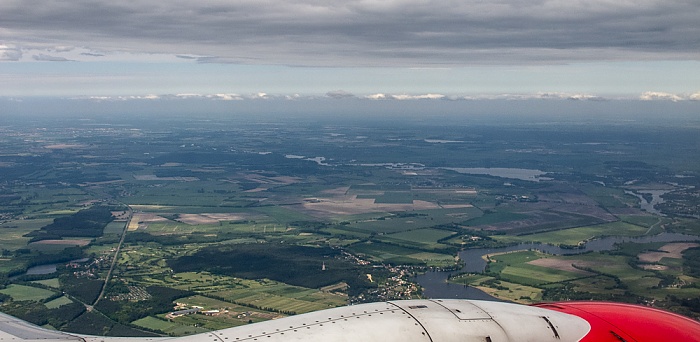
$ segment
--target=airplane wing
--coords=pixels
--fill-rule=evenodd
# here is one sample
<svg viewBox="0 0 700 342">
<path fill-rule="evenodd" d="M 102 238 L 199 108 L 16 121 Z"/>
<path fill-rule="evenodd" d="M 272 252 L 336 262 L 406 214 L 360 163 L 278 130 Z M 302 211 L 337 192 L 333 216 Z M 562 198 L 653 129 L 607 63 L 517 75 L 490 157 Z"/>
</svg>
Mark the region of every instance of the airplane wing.
<svg viewBox="0 0 700 342">
<path fill-rule="evenodd" d="M 444 342 L 448 341 L 471 342 L 533 342 L 616 341 L 640 342 L 652 340 L 640 339 L 618 329 L 609 322 L 604 323 L 590 318 L 598 314 L 592 306 L 582 309 L 576 305 L 551 307 L 546 306 L 540 307 L 496 302 L 465 300 L 407 300 L 355 305 L 325 310 L 269 321 L 178 338 L 170 337 L 157 338 L 135 337 L 101 337 L 72 334 L 47 330 L 6 315 L 0 315 L 0 342 L 42 341 L 47 342 L 71 341 L 100 342 L 145 342 L 149 341 L 202 342 L 308 341 L 341 342 L 347 341 L 388 342 Z M 700 324 L 684 317 L 672 314 L 663 316 L 662 326 L 679 318 L 685 325 L 685 336 L 672 341 L 700 341 Z M 621 311 L 634 316 L 648 314 L 647 308 L 623 304 Z M 580 314 L 577 310 L 588 310 L 588 316 Z"/>
</svg>

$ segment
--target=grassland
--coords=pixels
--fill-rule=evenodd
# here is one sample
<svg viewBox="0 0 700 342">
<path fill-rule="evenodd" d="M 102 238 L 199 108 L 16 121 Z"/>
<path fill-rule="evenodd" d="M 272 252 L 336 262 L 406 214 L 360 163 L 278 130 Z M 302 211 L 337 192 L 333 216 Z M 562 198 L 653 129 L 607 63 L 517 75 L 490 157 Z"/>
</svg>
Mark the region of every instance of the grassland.
<svg viewBox="0 0 700 342">
<path fill-rule="evenodd" d="M 50 297 L 56 294 L 52 291 L 51 291 L 35 287 L 22 285 L 11 284 L 7 288 L 0 290 L 0 292 L 11 297 L 15 301 L 41 301 Z"/>
<path fill-rule="evenodd" d="M 542 301 L 542 294 L 543 290 L 541 288 L 529 286 L 518 283 L 513 283 L 482 274 L 463 274 L 449 279 L 449 283 L 472 286 L 485 292 L 492 296 L 505 300 L 528 304 Z"/>
<path fill-rule="evenodd" d="M 26 248 L 28 241 L 29 243 L 30 238 L 23 235 L 39 229 L 44 226 L 52 222 L 52 219 L 45 218 L 43 219 L 27 219 L 10 221 L 1 225 L 0 226 L 0 245 L 4 249 L 12 251 L 22 248 Z"/>
<path fill-rule="evenodd" d="M 521 251 L 494 255 L 490 255 L 486 275 L 465 275 L 452 278 L 450 282 L 472 285 L 500 298 L 516 301 L 579 299 L 621 300 L 625 298 L 642 298 L 663 302 L 668 300 L 669 296 L 676 298 L 697 298 L 700 292 L 696 287 L 683 285 L 696 283 L 698 279 L 683 274 L 679 248 L 687 248 L 694 244 L 667 244 L 653 243 L 641 248 L 635 244 L 629 243 L 622 246 L 621 251 L 614 254 L 608 253 L 589 253 L 565 256 L 554 256 L 534 251 Z M 659 252 L 647 252 L 655 248 L 673 250 L 673 253 L 667 253 L 668 257 L 659 259 L 653 268 L 637 262 L 644 256 Z"/>
<path fill-rule="evenodd" d="M 449 246 L 438 242 L 439 240 L 447 238 L 458 233 L 452 231 L 440 230 L 427 228 L 425 229 L 419 229 L 384 235 L 379 238 L 380 241 L 390 242 L 407 245 L 429 250 L 436 249 L 443 249 Z"/>
<path fill-rule="evenodd" d="M 353 220 L 345 229 L 352 229 L 356 231 L 369 233 L 390 234 L 423 228 L 427 228 L 445 224 L 460 223 L 481 215 L 480 209 L 470 207 L 465 208 L 443 209 L 421 210 L 411 211 L 399 214 L 381 215 L 377 215 L 368 219 Z"/>
<path fill-rule="evenodd" d="M 490 257 L 492 262 L 489 265 L 489 274 L 498 274 L 504 280 L 519 284 L 535 286 L 551 283 L 557 283 L 582 277 L 581 273 L 577 273 L 563 270 L 538 266 L 530 263 L 531 262 L 546 256 L 541 253 L 533 251 L 524 251 L 498 255 Z"/>
<path fill-rule="evenodd" d="M 104 235 L 121 235 L 123 231 L 125 226 L 125 222 L 124 222 L 112 221 L 114 222 L 110 222 L 105 228 L 104 231 Z"/>
<path fill-rule="evenodd" d="M 453 265 L 455 261 L 455 257 L 449 254 L 435 253 L 427 253 L 419 249 L 408 247 L 389 244 L 378 242 L 364 242 L 351 245 L 348 249 L 356 253 L 365 256 L 379 263 L 383 263 L 397 265 L 397 264 L 414 265 L 424 265 L 438 267 L 444 267 Z"/>
<path fill-rule="evenodd" d="M 643 129 L 616 126 L 565 124 L 514 126 L 466 122 L 430 125 L 412 122 L 369 124 L 362 122 L 250 121 L 238 117 L 209 120 L 177 118 L 156 122 L 135 118 L 122 126 L 94 117 L 95 124 L 106 124 L 103 130 L 79 120 L 58 120 L 54 131 L 39 130 L 34 122 L 8 129 L 0 150 L 4 182 L 0 187 L 0 270 L 2 279 L 10 271 L 59 260 L 70 241 L 30 243 L 27 234 L 97 203 L 118 212 L 133 212 L 134 218 L 118 257 L 105 298 L 127 298 L 116 307 L 145 305 L 150 298 L 141 291 L 151 286 L 192 291 L 198 295 L 179 299 L 189 305 L 228 310 L 230 314 L 181 316 L 168 323 L 163 312 L 133 321 L 134 325 L 178 335 L 271 319 L 284 312 L 300 313 L 362 301 L 379 301 L 400 298 L 387 281 L 396 277 L 407 281 L 396 288 L 410 288 L 410 272 L 455 265 L 455 254 L 460 247 L 488 247 L 531 241 L 572 246 L 600 236 L 639 236 L 671 231 L 700 235 L 693 192 L 700 168 L 694 159 L 667 153 L 699 146 L 697 131 L 651 125 Z M 689 274 L 683 259 L 666 255 L 647 263 L 636 258 L 664 245 L 628 245 L 616 252 L 557 257 L 530 251 L 493 256 L 488 273 L 456 278 L 501 298 L 523 302 L 567 298 L 667 302 L 673 297 L 698 298 L 697 279 Z M 310 261 L 307 268 L 317 275 L 322 264 L 332 269 L 340 260 L 357 275 L 350 280 L 367 282 L 367 272 L 375 278 L 362 294 L 353 293 L 354 285 L 333 280 L 333 292 L 273 280 L 292 267 L 304 263 L 302 256 L 281 255 L 274 265 L 255 264 L 251 255 L 225 259 L 247 248 L 274 249 L 273 245 L 331 249 L 339 255 Z M 39 306 L 72 283 L 97 282 L 107 274 L 125 222 L 108 223 L 102 236 L 82 239 L 79 257 L 95 257 L 79 269 L 62 270 L 53 278 L 36 283 L 57 290 L 31 295 Z M 547 171 L 553 180 L 535 182 L 484 175 L 458 174 L 445 167 L 486 167 L 525 168 Z M 643 212 L 638 198 L 624 191 L 647 186 L 688 191 L 666 197 L 665 218 Z M 170 263 L 217 249 L 201 268 L 179 273 Z M 235 265 L 256 265 L 237 278 L 208 266 L 222 260 Z M 287 155 L 324 156 L 328 165 L 322 165 Z M 44 148 L 46 140 L 56 147 L 74 145 L 80 139 L 82 148 Z M 66 305 L 65 297 L 46 302 L 46 306 Z M 461 141 L 453 144 L 425 143 L 426 139 Z M 1 291 L 22 295 L 14 283 Z M 586 144 L 592 138 L 601 144 Z"/>
<path fill-rule="evenodd" d="M 72 300 L 65 296 L 61 296 L 63 297 L 60 297 L 45 303 L 44 305 L 49 309 L 53 309 L 61 307 L 61 306 L 69 304 L 74 302 Z"/>
<path fill-rule="evenodd" d="M 60 283 L 58 278 L 52 278 L 50 279 L 40 280 L 34 281 L 32 282 L 36 283 L 53 288 L 57 288 L 56 289 L 60 288 Z"/>
<path fill-rule="evenodd" d="M 640 236 L 645 234 L 649 229 L 646 227 L 625 222 L 615 222 L 576 228 L 564 229 L 543 233 L 515 236 L 510 235 L 498 236 L 493 236 L 496 240 L 504 243 L 525 242 L 537 242 L 556 245 L 577 245 L 597 237 L 612 236 Z"/>
</svg>

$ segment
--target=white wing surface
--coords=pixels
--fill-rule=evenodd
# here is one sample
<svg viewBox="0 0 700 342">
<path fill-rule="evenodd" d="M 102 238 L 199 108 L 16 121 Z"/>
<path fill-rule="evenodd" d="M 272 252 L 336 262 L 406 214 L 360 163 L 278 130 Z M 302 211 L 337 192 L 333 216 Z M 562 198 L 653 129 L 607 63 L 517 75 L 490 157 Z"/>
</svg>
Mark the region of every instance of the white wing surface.
<svg viewBox="0 0 700 342">
<path fill-rule="evenodd" d="M 511 342 L 554 342 L 579 341 L 590 331 L 590 324 L 578 317 L 545 309 L 508 303 L 464 300 L 409 300 L 355 305 L 331 309 L 238 327 L 178 338 L 97 337 L 50 331 L 6 315 L 0 316 L 0 342 L 11 341 L 37 341 L 52 342 L 67 341 L 106 342 L 126 341 L 143 342 L 151 341 L 194 342 L 279 342 L 283 341 L 328 342 L 360 341 L 371 342 Z"/>
</svg>

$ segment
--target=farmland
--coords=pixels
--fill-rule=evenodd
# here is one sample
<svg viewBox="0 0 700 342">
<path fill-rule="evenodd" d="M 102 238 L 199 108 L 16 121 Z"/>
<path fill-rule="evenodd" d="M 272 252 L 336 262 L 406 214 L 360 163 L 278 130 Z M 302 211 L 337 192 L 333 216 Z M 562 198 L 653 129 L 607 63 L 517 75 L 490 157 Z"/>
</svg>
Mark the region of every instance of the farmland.
<svg viewBox="0 0 700 342">
<path fill-rule="evenodd" d="M 34 305 L 25 318 L 47 309 L 57 329 L 96 333 L 184 335 L 354 303 L 423 297 L 414 275 L 430 270 L 457 270 L 462 266 L 457 253 L 465 249 L 507 247 L 530 241 L 573 250 L 606 236 L 651 237 L 664 232 L 700 236 L 700 221 L 692 209 L 696 200 L 700 166 L 691 158 L 656 151 L 700 146 L 696 129 L 670 124 L 662 128 L 644 123 L 618 129 L 582 122 L 519 126 L 485 119 L 451 118 L 431 126 L 422 121 L 320 120 L 209 118 L 149 118 L 121 117 L 17 122 L 5 128 L 0 153 L 0 276 L 1 310 L 16 313 L 23 300 Z M 489 256 L 489 265 L 483 273 L 451 276 L 450 282 L 472 285 L 500 299 L 525 302 L 579 298 L 638 302 L 668 308 L 694 317 L 700 314 L 688 301 L 699 297 L 697 273 L 691 257 L 698 247 L 694 244 L 638 243 L 630 241 L 608 250 L 574 255 L 552 255 L 532 250 Z M 166 318 L 171 312 L 195 307 L 212 312 Z M 663 203 L 649 207 L 648 191 L 664 191 Z M 56 265 L 54 274 L 36 274 L 32 266 Z M 74 313 L 75 319 L 59 320 L 65 310 Z M 85 305 L 94 306 L 96 312 L 81 314 Z"/>
</svg>

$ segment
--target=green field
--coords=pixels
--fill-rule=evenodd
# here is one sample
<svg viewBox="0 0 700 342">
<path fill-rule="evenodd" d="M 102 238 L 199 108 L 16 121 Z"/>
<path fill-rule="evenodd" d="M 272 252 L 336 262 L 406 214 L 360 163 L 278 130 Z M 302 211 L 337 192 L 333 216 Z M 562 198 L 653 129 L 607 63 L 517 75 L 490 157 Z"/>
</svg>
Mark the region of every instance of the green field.
<svg viewBox="0 0 700 342">
<path fill-rule="evenodd" d="M 542 296 L 542 289 L 521 284 L 501 280 L 493 283 L 484 282 L 473 285 L 477 288 L 495 297 L 515 302 L 528 304 L 541 302 Z"/>
<path fill-rule="evenodd" d="M 49 279 L 33 281 L 35 283 L 41 284 L 49 287 L 58 289 L 60 286 L 59 279 L 57 278 L 53 278 Z"/>
<path fill-rule="evenodd" d="M 205 328 L 200 327 L 189 324 L 186 325 L 181 323 L 182 319 L 175 322 L 170 322 L 164 319 L 149 316 L 133 322 L 131 323 L 137 326 L 153 330 L 162 331 L 162 332 L 172 336 L 180 336 L 206 332 L 210 330 Z"/>
<path fill-rule="evenodd" d="M 647 232 L 648 228 L 620 221 L 621 222 L 615 222 L 576 228 L 564 229 L 543 233 L 515 236 L 493 236 L 497 241 L 506 243 L 519 242 L 538 242 L 556 245 L 577 245 L 593 238 L 605 236 L 639 236 L 643 235 Z"/>
<path fill-rule="evenodd" d="M 396 264 L 399 262 L 406 264 L 423 264 L 431 266 L 442 267 L 454 265 L 456 258 L 452 255 L 437 253 L 427 253 L 419 249 L 377 242 L 365 242 L 351 245 L 349 249 L 354 252 L 366 256 L 375 261 L 385 263 Z"/>
<path fill-rule="evenodd" d="M 217 291 L 207 292 L 207 294 L 241 304 L 267 308 L 280 312 L 287 312 L 304 313 L 334 307 L 345 305 L 347 302 L 347 296 L 330 293 L 325 293 L 318 290 L 289 285 L 273 281 L 267 280 L 254 281 L 240 279 L 237 287 Z"/>
<path fill-rule="evenodd" d="M 48 298 L 55 294 L 53 291 L 43 289 L 29 286 L 12 284 L 7 287 L 7 288 L 0 290 L 0 292 L 9 296 L 15 301 L 40 301 Z"/>
<path fill-rule="evenodd" d="M 239 304 L 268 309 L 279 312 L 290 312 L 301 313 L 345 305 L 348 299 L 347 295 L 328 293 L 319 290 L 290 285 L 265 279 L 261 280 L 252 280 L 216 275 L 204 272 L 186 272 L 174 274 L 172 279 L 159 283 L 159 285 L 193 290 L 203 294 L 204 296 L 191 297 L 186 304 L 208 307 L 234 306 L 234 302 Z M 215 298 L 221 298 L 227 300 L 224 302 Z M 155 284 L 155 280 L 150 281 Z M 211 298 L 205 296 L 216 297 Z"/>
<path fill-rule="evenodd" d="M 578 278 L 582 275 L 571 272 L 561 271 L 525 264 L 521 264 L 516 266 L 506 266 L 500 273 L 502 278 L 516 283 L 528 285 L 540 285 L 548 283 L 555 283 Z"/>
<path fill-rule="evenodd" d="M 635 286 L 643 278 L 653 278 L 654 273 L 636 268 L 630 265 L 628 257 L 615 255 L 596 253 L 591 253 L 573 256 L 560 256 L 555 258 L 570 261 L 583 267 L 591 268 L 598 272 L 614 276 L 619 278 L 625 282 L 629 282 L 631 286 Z"/>
<path fill-rule="evenodd" d="M 90 226 L 91 219 L 76 214 L 94 205 L 110 212 L 133 212 L 141 227 L 126 234 L 103 300 L 88 314 L 56 330 L 90 327 L 90 334 L 111 331 L 109 318 L 178 336 L 359 302 L 419 298 L 421 293 L 411 276 L 435 268 L 454 268 L 459 248 L 491 248 L 532 241 L 572 247 L 600 236 L 640 236 L 672 231 L 700 235 L 697 181 L 700 177 L 700 163 L 693 156 L 700 145 L 697 122 L 663 117 L 664 125 L 637 117 L 633 125 L 622 124 L 628 117 L 607 115 L 600 121 L 573 117 L 554 121 L 538 117 L 509 120 L 489 116 L 425 114 L 414 118 L 389 116 L 336 120 L 330 116 L 299 120 L 285 114 L 270 117 L 251 115 L 143 116 L 81 119 L 17 120 L 2 127 L 0 205 L 0 278 L 12 298 L 1 307 L 83 309 L 71 299 L 95 296 L 112 263 L 125 222 L 110 222 L 104 229 L 104 236 L 87 237 L 88 247 L 71 249 L 76 258 L 89 257 L 91 261 L 74 269 L 59 268 L 56 275 L 13 277 L 30 265 L 65 263 L 64 244 L 29 242 L 31 238 L 72 240 L 84 232 L 65 235 L 35 232 L 55 221 L 73 227 Z M 664 244 L 629 242 L 612 251 L 559 257 L 527 251 L 494 256 L 485 273 L 455 277 L 453 283 L 474 285 L 501 299 L 525 302 L 572 299 L 625 301 L 682 306 L 677 312 L 700 317 L 686 299 L 700 298 L 695 260 L 668 257 L 642 263 L 639 254 L 660 249 Z M 548 177 L 533 181 L 489 175 L 462 174 L 449 168 L 509 168 L 514 172 L 541 170 Z M 667 190 L 658 216 L 640 209 L 640 199 L 625 191 Z M 222 311 L 222 315 L 192 315 L 168 320 L 165 313 L 174 306 L 176 301 Z M 317 156 L 328 158 L 322 163 L 304 159 Z"/>
<path fill-rule="evenodd" d="M 117 222 L 113 221 L 108 224 L 104 229 L 104 234 L 107 235 L 111 234 L 114 235 L 121 235 L 124 229 L 126 222 Z"/>
<path fill-rule="evenodd" d="M 45 306 L 49 309 L 55 309 L 67 304 L 73 303 L 73 301 L 67 297 L 63 296 L 58 298 L 51 301 L 45 303 Z"/>
<path fill-rule="evenodd" d="M 57 254 L 63 251 L 64 249 L 83 245 L 91 240 L 91 238 L 81 238 L 77 237 L 75 241 L 73 241 L 66 239 L 63 242 L 65 243 L 57 244 L 49 243 L 49 244 L 38 242 L 28 244 L 28 247 L 32 250 L 40 253 L 53 254 Z"/>
<path fill-rule="evenodd" d="M 439 225 L 464 222 L 470 219 L 481 215 L 481 211 L 477 208 L 467 207 L 469 208 L 447 209 L 417 210 L 403 213 L 382 215 L 375 215 L 368 219 L 354 219 L 345 229 L 352 229 L 356 231 L 368 233 L 391 234 L 412 230 L 431 227 Z"/>
<path fill-rule="evenodd" d="M 629 195 L 624 192 L 624 190 L 596 185 L 590 184 L 592 185 L 581 185 L 579 188 L 602 206 L 608 208 L 620 208 L 633 207 L 638 205 L 639 199 L 634 196 Z"/>
<path fill-rule="evenodd" d="M 179 326 L 178 324 L 170 322 L 160 319 L 153 317 L 149 316 L 144 318 L 143 318 L 136 321 L 132 322 L 132 324 L 153 330 L 159 330 L 165 332 L 167 332 L 172 329 Z"/>
<path fill-rule="evenodd" d="M 501 278 L 508 281 L 525 285 L 536 286 L 548 283 L 553 283 L 565 281 L 582 277 L 582 274 L 571 272 L 529 264 L 530 262 L 547 256 L 539 252 L 531 251 L 521 251 L 494 256 L 490 257 L 492 261 L 489 265 L 489 273 L 494 274 L 499 274 Z"/>
<path fill-rule="evenodd" d="M 541 301 L 542 297 L 542 289 L 517 283 L 513 283 L 502 280 L 497 280 L 496 278 L 482 274 L 464 274 L 449 279 L 450 283 L 475 287 L 495 297 L 511 301 L 523 303 L 535 303 Z"/>
<path fill-rule="evenodd" d="M 51 223 L 53 219 L 32 219 L 30 220 L 22 220 L 10 221 L 1 225 L 0 226 L 0 245 L 2 249 L 6 249 L 12 251 L 22 248 L 26 248 L 27 244 L 30 239 L 29 237 L 24 237 L 24 235 L 32 231 L 39 229 L 44 226 Z"/>
<path fill-rule="evenodd" d="M 662 222 L 668 220 L 661 217 L 652 215 L 647 216 L 637 215 L 618 215 L 619 218 L 624 222 L 649 228 Z"/>
<path fill-rule="evenodd" d="M 492 212 L 486 213 L 482 216 L 471 219 L 465 222 L 466 225 L 473 226 L 486 225 L 516 220 L 525 219 L 529 217 L 524 214 L 505 211 L 498 211 L 496 212 Z"/>
<path fill-rule="evenodd" d="M 419 229 L 381 236 L 380 240 L 390 241 L 396 243 L 402 244 L 401 243 L 422 248 L 431 249 L 448 247 L 445 245 L 437 242 L 438 240 L 447 238 L 457 233 L 450 231 L 426 228 L 428 229 Z"/>
<path fill-rule="evenodd" d="M 290 296 L 283 296 L 277 295 L 267 292 L 260 292 L 251 294 L 249 290 L 230 290 L 211 293 L 213 295 L 234 301 L 240 304 L 271 309 L 282 312 L 305 313 L 344 305 L 348 302 L 342 295 L 335 298 L 329 298 L 329 296 L 319 295 L 309 295 L 298 299 Z"/>
</svg>

